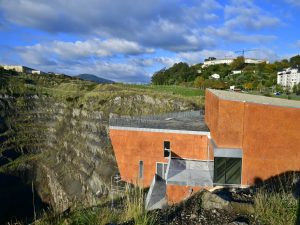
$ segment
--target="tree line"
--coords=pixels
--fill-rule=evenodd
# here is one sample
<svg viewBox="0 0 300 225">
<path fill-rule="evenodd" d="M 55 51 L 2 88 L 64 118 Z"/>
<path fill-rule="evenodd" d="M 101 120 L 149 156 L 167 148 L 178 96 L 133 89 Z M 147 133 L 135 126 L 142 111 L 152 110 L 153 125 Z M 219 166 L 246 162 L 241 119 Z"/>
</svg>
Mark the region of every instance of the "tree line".
<svg viewBox="0 0 300 225">
<path fill-rule="evenodd" d="M 169 68 L 165 68 L 153 74 L 152 79 L 152 84 L 157 85 L 178 85 L 191 86 L 204 89 L 207 88 L 226 89 L 233 85 L 238 88 L 249 90 L 258 90 L 262 92 L 265 89 L 271 89 L 274 91 L 285 91 L 277 83 L 277 72 L 289 67 L 296 67 L 300 66 L 300 54 L 289 59 L 285 59 L 271 63 L 250 64 L 246 64 L 244 57 L 238 57 L 229 65 L 225 64 L 213 65 L 203 68 L 202 69 L 202 64 L 198 64 L 189 66 L 187 63 L 180 62 L 175 64 Z M 211 75 L 216 74 L 220 75 L 220 79 L 213 79 Z M 300 86 L 292 88 L 294 92 L 300 92 Z M 232 71 L 242 71 L 233 75 Z"/>
</svg>

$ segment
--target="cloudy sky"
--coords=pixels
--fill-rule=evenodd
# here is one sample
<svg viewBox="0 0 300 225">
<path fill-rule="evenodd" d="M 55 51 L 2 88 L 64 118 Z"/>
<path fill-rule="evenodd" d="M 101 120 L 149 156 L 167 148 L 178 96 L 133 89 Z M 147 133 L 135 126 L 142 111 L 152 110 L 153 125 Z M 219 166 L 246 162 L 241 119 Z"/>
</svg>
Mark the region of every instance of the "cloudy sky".
<svg viewBox="0 0 300 225">
<path fill-rule="evenodd" d="M 153 72 L 181 61 L 191 64 L 202 62 L 207 56 L 228 57 L 236 55 L 235 51 L 243 49 L 256 49 L 258 50 L 245 53 L 247 57 L 265 58 L 272 61 L 300 53 L 300 0 L 294 0 L 126 0 L 0 0 L 0 64 L 21 64 L 45 71 L 50 71 L 75 75 L 82 73 L 91 73 L 111 80 L 126 82 L 149 82 Z"/>
</svg>

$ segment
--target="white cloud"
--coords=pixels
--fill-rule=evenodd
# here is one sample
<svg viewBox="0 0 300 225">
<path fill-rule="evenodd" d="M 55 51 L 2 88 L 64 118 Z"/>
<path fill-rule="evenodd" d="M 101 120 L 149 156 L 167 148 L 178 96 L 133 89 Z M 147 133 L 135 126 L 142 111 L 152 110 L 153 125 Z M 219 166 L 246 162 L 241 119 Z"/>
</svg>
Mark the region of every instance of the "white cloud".
<svg viewBox="0 0 300 225">
<path fill-rule="evenodd" d="M 141 46 L 137 43 L 129 41 L 122 39 L 110 39 L 106 40 L 94 39 L 89 39 L 91 40 L 71 42 L 57 41 L 49 42 L 51 43 L 38 44 L 30 46 L 18 47 L 17 50 L 26 61 L 29 57 L 33 64 L 39 64 L 38 58 L 42 58 L 40 57 L 43 56 L 51 58 L 51 56 L 57 59 L 66 60 L 75 60 L 83 58 L 98 57 L 105 57 L 112 56 L 120 54 L 127 55 L 132 55 L 148 53 L 153 53 L 154 49 L 149 48 L 145 48 Z"/>
<path fill-rule="evenodd" d="M 91 36 L 96 35 L 102 38 L 118 38 L 140 43 L 141 45 L 177 51 L 200 49 L 206 47 L 205 37 L 198 38 L 199 34 L 194 32 L 194 29 L 218 18 L 218 17 L 213 11 L 219 8 L 220 4 L 214 0 L 207 0 L 197 3 L 196 1 L 191 4 L 187 4 L 182 0 L 146 0 L 142 1 L 128 0 L 117 0 L 113 1 L 99 0 L 73 0 L 71 5 L 69 1 L 61 0 L 54 0 L 50 1 L 42 0 L 0 0 L 0 6 L 6 19 L 10 22 L 55 34 L 61 33 L 76 34 L 83 36 Z M 198 41 L 190 41 L 189 36 L 191 36 Z"/>
<path fill-rule="evenodd" d="M 299 48 L 300 48 L 300 40 L 297 40 L 295 44 L 296 47 Z"/>
</svg>

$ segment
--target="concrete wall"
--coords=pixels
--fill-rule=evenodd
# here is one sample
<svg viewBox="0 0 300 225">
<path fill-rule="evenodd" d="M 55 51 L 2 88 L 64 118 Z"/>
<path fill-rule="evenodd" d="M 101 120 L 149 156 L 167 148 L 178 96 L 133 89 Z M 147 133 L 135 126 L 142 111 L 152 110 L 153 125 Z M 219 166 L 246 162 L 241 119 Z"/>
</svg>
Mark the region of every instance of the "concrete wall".
<svg viewBox="0 0 300 225">
<path fill-rule="evenodd" d="M 249 185 L 253 184 L 257 178 L 264 180 L 284 172 L 291 171 L 300 171 L 300 109 L 275 106 L 245 102 L 231 101 L 220 99 L 209 91 L 206 91 L 206 111 L 205 120 L 210 130 L 212 139 L 214 140 L 218 147 L 225 148 L 243 148 L 242 175 L 242 184 Z"/>
<path fill-rule="evenodd" d="M 199 159 L 206 160 L 208 157 L 208 139 L 206 135 L 184 134 L 160 132 L 155 132 L 124 130 L 110 129 L 110 136 L 112 143 L 118 166 L 122 179 L 130 183 L 142 182 L 144 186 L 149 186 L 156 171 L 156 162 L 168 162 L 167 158 L 164 158 L 163 151 L 163 145 L 164 141 L 170 141 L 172 152 L 182 158 Z M 137 179 L 138 175 L 138 166 L 141 159 L 144 163 L 144 179 L 140 181 Z"/>
</svg>

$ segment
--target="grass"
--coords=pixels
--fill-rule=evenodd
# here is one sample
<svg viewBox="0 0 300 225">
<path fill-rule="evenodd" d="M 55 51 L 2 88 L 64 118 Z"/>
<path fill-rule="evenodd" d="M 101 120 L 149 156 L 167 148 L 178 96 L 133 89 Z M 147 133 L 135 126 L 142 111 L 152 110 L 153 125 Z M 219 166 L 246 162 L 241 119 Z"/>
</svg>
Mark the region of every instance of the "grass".
<svg viewBox="0 0 300 225">
<path fill-rule="evenodd" d="M 297 216 L 300 217 L 297 214 L 298 207 L 300 207 L 300 202 L 299 195 L 297 200 L 296 192 L 299 191 L 297 186 L 300 178 L 298 173 L 293 172 L 291 173 L 287 173 L 280 176 L 274 177 L 258 186 L 258 190 L 254 196 L 255 210 L 255 218 L 258 224 L 271 225 L 297 225 Z"/>
<path fill-rule="evenodd" d="M 127 220 L 133 220 L 134 224 L 143 225 L 154 225 L 156 220 L 155 217 L 145 210 L 145 197 L 146 197 L 143 189 L 139 187 L 131 188 L 126 187 L 125 201 L 124 203 L 125 207 L 124 216 L 125 216 Z"/>
<path fill-rule="evenodd" d="M 95 207 L 84 209 L 79 208 L 66 215 L 56 215 L 52 212 L 45 212 L 41 219 L 37 220 L 32 224 L 39 225 L 100 225 L 129 222 L 134 224 L 141 225 L 152 225 L 156 224 L 156 219 L 153 215 L 146 211 L 144 205 L 145 197 L 145 193 L 142 188 L 136 187 L 127 186 L 124 194 L 120 201 L 121 203 L 121 207 L 117 207 L 113 209 L 110 208 L 110 202 L 106 202 L 106 204 L 100 205 Z"/>
<path fill-rule="evenodd" d="M 198 88 L 188 87 L 172 85 L 124 85 L 132 88 L 139 89 L 156 91 L 161 92 L 188 97 L 203 96 L 204 96 L 204 90 L 202 90 Z"/>
<path fill-rule="evenodd" d="M 297 205 L 298 205 L 297 201 L 291 194 L 285 193 L 268 193 L 264 191 L 259 191 L 255 196 L 255 211 L 256 219 L 263 224 L 268 225 L 295 225 L 297 217 Z"/>
</svg>

